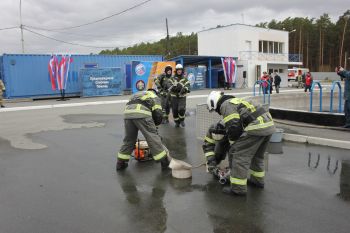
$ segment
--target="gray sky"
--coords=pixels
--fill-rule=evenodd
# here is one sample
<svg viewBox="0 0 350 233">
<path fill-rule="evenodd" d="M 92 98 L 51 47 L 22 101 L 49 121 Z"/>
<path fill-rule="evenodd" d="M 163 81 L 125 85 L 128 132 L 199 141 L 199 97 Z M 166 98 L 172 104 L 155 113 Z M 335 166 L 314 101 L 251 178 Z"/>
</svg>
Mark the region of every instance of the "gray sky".
<svg viewBox="0 0 350 233">
<path fill-rule="evenodd" d="M 153 0 L 138 8 L 120 15 L 95 24 L 79 28 L 57 32 L 42 31 L 35 29 L 30 30 L 61 40 L 84 45 L 115 47 L 126 46 L 145 41 L 156 41 L 166 36 L 165 24 L 166 16 L 169 21 L 170 34 L 173 35 L 177 32 L 190 33 L 213 27 L 219 24 L 224 25 L 235 23 L 239 23 L 254 24 L 275 19 L 279 20 L 289 17 L 318 17 L 324 13 L 328 13 L 335 22 L 350 6 L 350 0 L 334 0 L 330 1 L 314 0 L 287 0 L 248 0 L 244 1 L 223 0 Z M 124 10 L 145 0 L 22 0 L 23 25 L 48 29 L 54 29 L 82 24 L 93 21 Z M 40 37 L 25 30 L 24 35 L 26 53 L 96 53 L 103 49 L 97 48 L 89 48 L 65 44 Z M 19 0 L 0 0 L 0 28 L 19 26 Z M 18 29 L 0 31 L 0 53 L 21 53 L 20 33 Z"/>
</svg>

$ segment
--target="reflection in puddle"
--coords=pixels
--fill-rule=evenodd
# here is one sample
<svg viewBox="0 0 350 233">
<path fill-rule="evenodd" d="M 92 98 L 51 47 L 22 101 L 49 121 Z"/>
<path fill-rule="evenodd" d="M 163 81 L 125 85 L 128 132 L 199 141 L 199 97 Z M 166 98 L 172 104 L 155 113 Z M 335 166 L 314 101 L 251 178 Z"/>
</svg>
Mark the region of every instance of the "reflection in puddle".
<svg viewBox="0 0 350 233">
<path fill-rule="evenodd" d="M 348 201 L 350 201 L 350 160 L 343 160 L 341 164 L 342 164 L 341 168 L 340 177 L 340 197 L 345 200 Z"/>
</svg>

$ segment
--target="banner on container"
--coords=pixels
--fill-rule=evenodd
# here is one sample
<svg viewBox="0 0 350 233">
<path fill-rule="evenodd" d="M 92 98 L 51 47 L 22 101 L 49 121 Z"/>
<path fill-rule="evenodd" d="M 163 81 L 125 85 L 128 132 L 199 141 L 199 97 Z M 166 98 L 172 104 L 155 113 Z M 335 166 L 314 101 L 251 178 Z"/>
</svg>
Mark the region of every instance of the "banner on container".
<svg viewBox="0 0 350 233">
<path fill-rule="evenodd" d="M 80 69 L 80 75 L 82 82 L 82 97 L 99 96 L 103 96 L 118 95 L 122 94 L 122 80 L 123 76 L 121 68 L 93 68 L 89 69 Z"/>
<path fill-rule="evenodd" d="M 132 92 L 135 93 L 139 91 L 144 91 L 150 88 L 155 88 L 154 82 L 154 78 L 163 73 L 164 72 L 164 68 L 168 65 L 172 66 L 174 70 L 175 68 L 175 62 L 149 62 L 137 61 L 133 61 L 132 64 Z"/>
<path fill-rule="evenodd" d="M 191 90 L 195 90 L 204 89 L 206 86 L 206 67 L 202 66 L 204 67 L 186 67 L 185 69 L 187 76 L 188 80 L 190 81 L 191 89 Z"/>
</svg>

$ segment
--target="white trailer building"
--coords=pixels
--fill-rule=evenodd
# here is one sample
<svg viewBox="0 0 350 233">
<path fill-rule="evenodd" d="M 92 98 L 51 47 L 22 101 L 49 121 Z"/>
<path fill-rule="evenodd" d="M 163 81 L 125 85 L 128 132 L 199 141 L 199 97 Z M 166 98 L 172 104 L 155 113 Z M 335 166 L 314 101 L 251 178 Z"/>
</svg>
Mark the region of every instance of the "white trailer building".
<svg viewBox="0 0 350 233">
<path fill-rule="evenodd" d="M 234 24 L 201 31 L 198 34 L 198 56 L 210 56 L 233 57 L 238 58 L 238 69 L 236 87 L 241 87 L 243 82 L 243 77 L 246 73 L 246 82 L 250 88 L 261 77 L 264 71 L 271 73 L 277 69 L 282 79 L 281 86 L 287 86 L 288 79 L 287 72 L 288 66 L 298 66 L 302 65 L 302 59 L 300 55 L 290 54 L 288 50 L 289 46 L 288 36 L 289 32 L 285 31 L 269 29 L 241 24 Z"/>
</svg>

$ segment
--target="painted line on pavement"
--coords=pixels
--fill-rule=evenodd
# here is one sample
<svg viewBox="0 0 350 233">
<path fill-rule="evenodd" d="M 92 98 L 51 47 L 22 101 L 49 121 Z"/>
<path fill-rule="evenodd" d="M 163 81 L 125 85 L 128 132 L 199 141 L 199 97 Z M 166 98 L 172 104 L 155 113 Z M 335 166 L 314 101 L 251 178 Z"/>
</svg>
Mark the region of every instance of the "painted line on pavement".
<svg viewBox="0 0 350 233">
<path fill-rule="evenodd" d="M 33 106 L 15 107 L 5 108 L 0 109 L 0 113 L 3 112 L 12 112 L 19 111 L 38 110 L 48 109 L 59 108 L 75 107 L 90 106 L 103 105 L 112 104 L 118 104 L 127 103 L 129 99 L 122 99 L 122 100 L 100 101 L 86 102 L 78 103 L 56 104 L 43 105 Z M 203 94 L 201 95 L 192 95 L 187 97 L 188 99 L 192 99 L 207 98 L 208 94 Z M 234 95 L 237 96 L 246 95 L 250 95 L 253 93 L 251 92 L 240 92 L 242 93 L 227 92 L 226 94 Z M 300 92 L 303 90 L 299 89 L 301 90 L 285 90 L 280 92 L 280 94 L 292 92 Z"/>
</svg>

